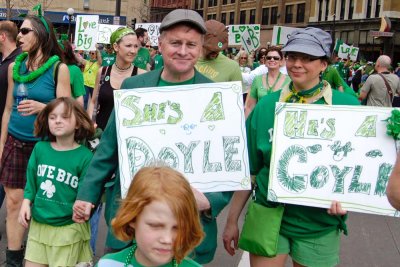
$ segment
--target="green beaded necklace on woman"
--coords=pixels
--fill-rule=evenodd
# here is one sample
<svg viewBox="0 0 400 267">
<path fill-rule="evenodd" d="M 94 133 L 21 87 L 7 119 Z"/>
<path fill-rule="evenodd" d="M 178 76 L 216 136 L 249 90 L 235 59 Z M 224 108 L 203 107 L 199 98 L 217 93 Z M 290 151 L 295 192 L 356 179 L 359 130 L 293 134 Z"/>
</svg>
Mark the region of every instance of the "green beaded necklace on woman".
<svg viewBox="0 0 400 267">
<path fill-rule="evenodd" d="M 125 262 L 124 267 L 128 267 L 131 263 L 133 256 L 137 248 L 137 244 L 134 243 L 132 246 L 132 247 L 127 256 Z M 179 266 L 175 259 L 173 259 L 171 263 L 171 266 L 173 267 L 177 267 Z"/>
<path fill-rule="evenodd" d="M 30 82 L 36 79 L 46 72 L 51 66 L 58 61 L 59 61 L 59 57 L 56 55 L 53 56 L 48 59 L 45 64 L 44 64 L 36 70 L 30 72 L 29 74 L 23 75 L 20 74 L 20 68 L 23 61 L 27 58 L 28 54 L 29 53 L 25 52 L 21 54 L 15 59 L 15 64 L 13 67 L 13 79 L 18 82 L 21 83 L 25 83 Z"/>
</svg>

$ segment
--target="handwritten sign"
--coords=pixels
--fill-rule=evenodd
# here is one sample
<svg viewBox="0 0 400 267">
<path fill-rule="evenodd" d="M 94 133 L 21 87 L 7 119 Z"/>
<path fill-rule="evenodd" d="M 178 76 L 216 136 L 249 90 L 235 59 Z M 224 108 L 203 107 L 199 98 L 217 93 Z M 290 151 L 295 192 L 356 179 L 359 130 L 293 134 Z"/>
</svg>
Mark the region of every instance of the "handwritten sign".
<svg viewBox="0 0 400 267">
<path fill-rule="evenodd" d="M 268 199 L 272 201 L 318 207 L 329 208 L 332 200 L 340 201 L 345 210 L 391 216 L 398 216 L 397 211 L 388 204 L 386 194 L 386 186 L 396 158 L 396 151 L 394 139 L 386 135 L 386 120 L 391 114 L 391 108 L 344 106 L 312 105 L 277 103 L 275 113 L 274 133 Z"/>
<path fill-rule="evenodd" d="M 79 50 L 92 51 L 97 50 L 95 46 L 97 42 L 98 27 L 99 15 L 77 15 L 75 35 L 75 41 L 76 49 Z"/>
<path fill-rule="evenodd" d="M 97 43 L 108 44 L 110 44 L 110 38 L 112 33 L 118 29 L 125 26 L 119 25 L 103 24 L 99 24 L 97 39 Z"/>
<path fill-rule="evenodd" d="M 228 27 L 229 33 L 228 40 L 228 44 L 231 46 L 240 45 L 244 42 L 247 46 L 252 47 L 256 49 L 260 46 L 260 24 L 249 24 L 245 25 L 229 25 Z M 244 40 L 243 42 L 242 39 L 243 34 L 244 36 Z"/>
<path fill-rule="evenodd" d="M 114 91 L 114 96 L 121 182 L 121 192 L 124 197 L 134 174 L 142 167 L 154 160 L 163 160 L 170 166 L 181 171 L 189 180 L 192 186 L 203 192 L 213 192 L 230 191 L 250 189 L 250 179 L 243 108 L 241 82 L 230 82 L 177 86 L 148 88 Z"/>
<path fill-rule="evenodd" d="M 340 45 L 338 52 L 338 57 L 345 59 L 349 58 L 353 61 L 356 61 L 358 56 L 359 48 L 357 47 L 350 46 L 344 43 Z"/>
<path fill-rule="evenodd" d="M 286 44 L 289 37 L 292 32 L 298 29 L 298 28 L 293 27 L 275 26 L 273 28 L 273 32 L 271 45 L 275 46 L 278 45 L 284 45 Z"/>
<path fill-rule="evenodd" d="M 162 23 L 139 23 L 135 25 L 136 30 L 138 28 L 143 28 L 147 30 L 148 32 L 149 39 L 151 43 L 152 46 L 158 46 L 158 39 L 160 34 L 159 32 L 159 28 L 161 24 Z"/>
</svg>

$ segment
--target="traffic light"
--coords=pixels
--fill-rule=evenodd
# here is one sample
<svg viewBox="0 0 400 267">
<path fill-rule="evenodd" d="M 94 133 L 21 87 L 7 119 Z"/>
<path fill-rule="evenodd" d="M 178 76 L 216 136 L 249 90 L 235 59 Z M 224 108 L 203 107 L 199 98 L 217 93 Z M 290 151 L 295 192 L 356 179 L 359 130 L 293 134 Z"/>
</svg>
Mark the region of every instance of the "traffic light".
<svg viewBox="0 0 400 267">
<path fill-rule="evenodd" d="M 132 29 L 135 29 L 136 22 L 136 18 L 133 18 L 131 21 L 131 25 Z"/>
</svg>

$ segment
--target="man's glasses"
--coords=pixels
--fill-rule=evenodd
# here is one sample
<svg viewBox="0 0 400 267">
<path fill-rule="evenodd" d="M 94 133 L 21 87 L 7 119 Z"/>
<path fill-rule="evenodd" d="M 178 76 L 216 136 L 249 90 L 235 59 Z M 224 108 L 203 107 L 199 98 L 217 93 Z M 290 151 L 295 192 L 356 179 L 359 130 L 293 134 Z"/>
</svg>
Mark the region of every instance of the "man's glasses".
<svg viewBox="0 0 400 267">
<path fill-rule="evenodd" d="M 25 35 L 32 31 L 35 31 L 31 28 L 21 28 L 19 32 L 23 35 Z"/>
<path fill-rule="evenodd" d="M 299 60 L 303 63 L 309 63 L 316 60 L 321 59 L 321 57 L 309 56 L 311 55 L 303 54 L 289 54 L 287 55 L 286 56 L 286 60 L 289 62 L 294 62 L 298 60 Z"/>
<path fill-rule="evenodd" d="M 246 57 L 240 57 L 240 59 L 249 59 Z"/>
<path fill-rule="evenodd" d="M 144 46 L 147 48 L 151 48 L 151 46 L 149 45 Z"/>
<path fill-rule="evenodd" d="M 266 56 L 265 58 L 270 61 L 273 59 L 273 60 L 277 61 L 281 60 L 281 58 L 277 56 Z"/>
</svg>

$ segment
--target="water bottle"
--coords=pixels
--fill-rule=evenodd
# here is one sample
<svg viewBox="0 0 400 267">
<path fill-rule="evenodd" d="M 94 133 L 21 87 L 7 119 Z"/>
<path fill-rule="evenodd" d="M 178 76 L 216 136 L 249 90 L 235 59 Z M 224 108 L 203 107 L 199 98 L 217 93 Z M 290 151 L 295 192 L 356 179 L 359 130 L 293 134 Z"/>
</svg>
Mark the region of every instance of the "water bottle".
<svg viewBox="0 0 400 267">
<path fill-rule="evenodd" d="M 16 100 L 17 106 L 20 105 L 20 102 L 28 99 L 28 90 L 26 86 L 22 83 L 18 85 L 16 96 Z"/>
</svg>

